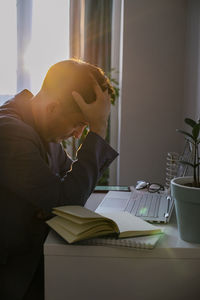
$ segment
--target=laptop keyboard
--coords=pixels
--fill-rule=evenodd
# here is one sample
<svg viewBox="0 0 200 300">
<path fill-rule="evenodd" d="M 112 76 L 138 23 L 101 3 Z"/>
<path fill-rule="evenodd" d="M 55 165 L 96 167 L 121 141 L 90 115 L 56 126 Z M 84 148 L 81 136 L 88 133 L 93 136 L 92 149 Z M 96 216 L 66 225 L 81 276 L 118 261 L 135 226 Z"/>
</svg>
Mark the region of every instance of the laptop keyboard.
<svg viewBox="0 0 200 300">
<path fill-rule="evenodd" d="M 132 192 L 121 192 L 111 191 L 105 196 L 103 200 L 99 205 L 96 210 L 97 213 L 100 213 L 104 211 L 110 211 L 114 212 L 121 211 L 126 211 L 149 222 L 156 222 L 160 223 L 161 222 L 168 223 L 174 206 L 174 203 L 170 196 L 166 192 L 156 193 L 149 193 L 151 192 L 133 190 Z"/>
<path fill-rule="evenodd" d="M 161 199 L 162 196 L 159 194 L 143 193 L 138 196 L 138 193 L 137 195 L 133 193 L 131 196 L 129 201 L 125 209 L 125 211 L 127 211 L 139 217 L 158 217 L 158 212 Z"/>
</svg>

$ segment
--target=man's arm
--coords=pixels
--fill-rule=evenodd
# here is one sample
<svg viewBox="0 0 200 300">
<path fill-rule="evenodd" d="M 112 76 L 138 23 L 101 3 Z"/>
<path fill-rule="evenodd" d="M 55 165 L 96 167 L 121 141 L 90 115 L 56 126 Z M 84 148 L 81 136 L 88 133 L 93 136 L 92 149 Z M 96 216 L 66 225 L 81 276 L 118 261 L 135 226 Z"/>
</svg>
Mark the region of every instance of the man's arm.
<svg viewBox="0 0 200 300">
<path fill-rule="evenodd" d="M 72 170 L 67 173 L 62 179 L 52 173 L 41 154 L 41 150 L 37 141 L 32 132 L 22 126 L 16 126 L 14 120 L 10 125 L 6 125 L 6 132 L 0 135 L 0 147 L 1 145 L 0 159 L 1 185 L 5 187 L 18 196 L 30 202 L 35 206 L 42 209 L 49 214 L 53 207 L 64 205 L 84 205 L 86 201 L 93 189 L 101 173 L 113 160 L 118 155 L 102 138 L 94 133 L 89 133 L 79 151 L 77 156 L 78 160 L 73 165 Z"/>
<path fill-rule="evenodd" d="M 56 170 L 53 169 L 52 171 L 61 177 L 63 177 L 66 173 L 67 171 L 71 170 L 71 169 L 73 162 L 72 158 L 67 154 L 61 145 L 61 144 L 51 142 L 50 144 L 49 142 L 49 153 L 54 163 L 56 160 Z"/>
</svg>

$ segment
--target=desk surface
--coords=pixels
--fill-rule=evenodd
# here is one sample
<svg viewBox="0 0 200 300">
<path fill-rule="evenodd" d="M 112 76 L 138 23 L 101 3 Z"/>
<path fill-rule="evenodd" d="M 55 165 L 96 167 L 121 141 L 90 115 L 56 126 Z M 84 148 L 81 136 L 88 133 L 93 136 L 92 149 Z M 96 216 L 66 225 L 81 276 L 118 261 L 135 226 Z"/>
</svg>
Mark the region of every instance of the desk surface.
<svg viewBox="0 0 200 300">
<path fill-rule="evenodd" d="M 169 224 L 161 226 L 165 228 L 165 234 L 153 250 L 146 250 L 109 246 L 89 246 L 69 245 L 53 231 L 50 232 L 44 246 L 45 262 L 45 300 L 63 300 L 67 299 L 80 300 L 103 300 L 131 300 L 135 299 L 140 300 L 155 300 L 160 299 L 164 300 L 168 299 L 173 300 L 198 300 L 200 293 L 199 276 L 200 278 L 200 245 L 187 243 L 181 240 L 178 235 L 175 214 L 174 214 Z M 86 207 L 94 210 L 103 197 L 103 194 L 93 194 L 86 203 Z"/>
<path fill-rule="evenodd" d="M 171 258 L 169 259 L 178 258 L 189 258 L 191 259 L 200 258 L 200 244 L 194 244 L 186 242 L 180 239 L 177 228 L 175 213 L 173 213 L 172 217 L 169 224 L 159 225 L 157 226 L 164 228 L 165 234 L 161 238 L 153 250 L 144 250 L 110 246 L 92 246 L 68 245 L 58 234 L 53 231 L 50 232 L 45 242 L 44 247 L 44 253 L 46 256 L 51 255 L 86 256 L 119 257 L 156 258 Z M 103 198 L 105 194 L 92 194 L 86 203 L 85 207 L 95 210 L 98 205 Z"/>
</svg>

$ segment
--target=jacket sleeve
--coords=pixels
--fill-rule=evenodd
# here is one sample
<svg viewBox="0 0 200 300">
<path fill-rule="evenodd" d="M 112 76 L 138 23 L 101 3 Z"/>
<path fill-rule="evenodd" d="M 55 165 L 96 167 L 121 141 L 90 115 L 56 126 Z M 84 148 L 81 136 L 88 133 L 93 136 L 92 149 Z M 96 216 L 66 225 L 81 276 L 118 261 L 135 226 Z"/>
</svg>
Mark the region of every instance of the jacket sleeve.
<svg viewBox="0 0 200 300">
<path fill-rule="evenodd" d="M 53 207 L 64 205 L 84 205 L 90 194 L 93 190 L 98 179 L 102 173 L 117 156 L 117 152 L 110 147 L 102 138 L 94 133 L 90 132 L 82 145 L 78 151 L 77 161 L 73 163 L 71 170 L 67 172 L 65 176 L 61 178 L 53 174 L 50 170 L 46 162 L 41 155 L 41 151 L 35 138 L 31 135 L 29 131 L 22 128 L 12 128 L 11 125 L 4 134 L 0 134 L 0 144 L 1 148 L 0 155 L 0 159 L 1 185 L 8 189 L 20 197 L 29 201 L 35 206 L 45 211 L 45 213 L 49 213 Z"/>
</svg>

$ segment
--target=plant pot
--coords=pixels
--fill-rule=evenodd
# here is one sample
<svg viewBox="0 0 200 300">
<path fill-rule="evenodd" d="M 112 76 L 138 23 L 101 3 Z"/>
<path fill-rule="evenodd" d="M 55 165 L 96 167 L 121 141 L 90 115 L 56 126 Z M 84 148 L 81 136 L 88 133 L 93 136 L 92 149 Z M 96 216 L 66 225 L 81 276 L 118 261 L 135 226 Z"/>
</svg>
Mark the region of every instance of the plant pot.
<svg viewBox="0 0 200 300">
<path fill-rule="evenodd" d="M 175 202 L 175 206 L 177 219 L 177 223 L 179 232 L 181 239 L 182 239 L 188 242 L 196 243 L 200 243 L 200 188 L 184 186 L 185 183 L 192 183 L 192 177 L 179 177 L 175 178 L 171 181 L 171 193 L 173 198 Z"/>
</svg>

